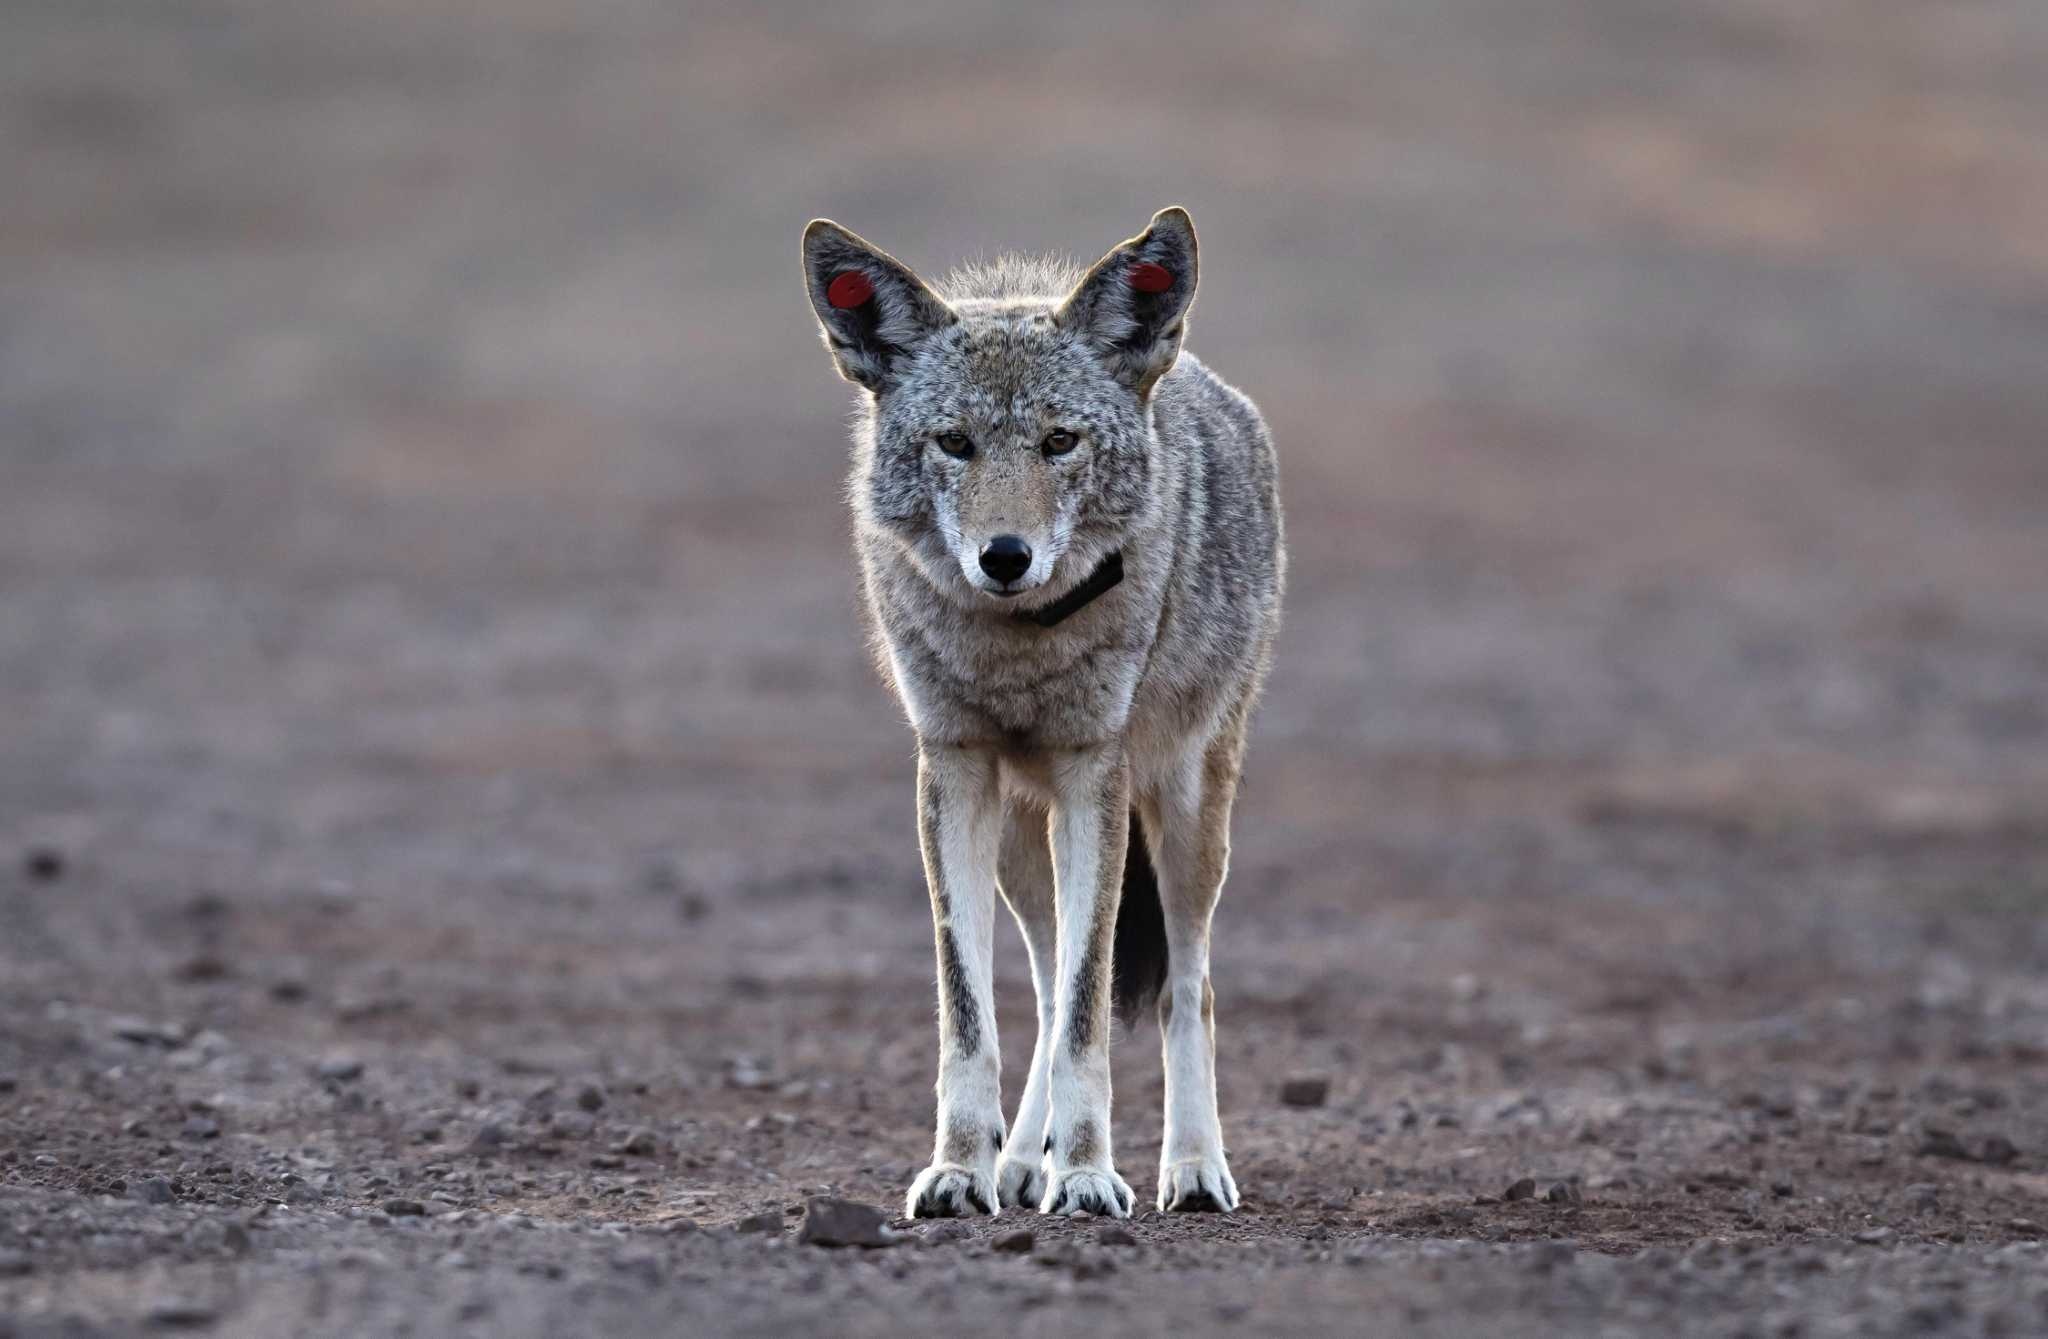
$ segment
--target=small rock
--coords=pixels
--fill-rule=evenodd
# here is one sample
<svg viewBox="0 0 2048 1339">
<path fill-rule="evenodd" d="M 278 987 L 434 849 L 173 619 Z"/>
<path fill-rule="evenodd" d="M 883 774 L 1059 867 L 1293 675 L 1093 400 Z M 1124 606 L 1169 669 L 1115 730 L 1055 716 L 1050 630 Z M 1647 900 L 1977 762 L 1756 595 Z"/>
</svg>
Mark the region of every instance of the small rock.
<svg viewBox="0 0 2048 1339">
<path fill-rule="evenodd" d="M 223 1248 L 235 1254 L 244 1254 L 250 1249 L 251 1241 L 248 1231 L 240 1222 L 228 1222 L 223 1229 L 221 1243 Z"/>
<path fill-rule="evenodd" d="M 269 988 L 269 993 L 272 999 L 285 1003 L 294 1003 L 304 1001 L 309 995 L 309 988 L 303 981 L 293 978 L 284 978 L 273 982 Z"/>
<path fill-rule="evenodd" d="M 385 1213 L 393 1217 L 424 1217 L 427 1212 L 426 1206 L 419 1200 L 400 1197 L 394 1197 L 383 1201 L 380 1206 Z"/>
<path fill-rule="evenodd" d="M 1920 1155 L 1967 1161 L 1972 1157 L 1962 1142 L 1952 1131 L 1936 1127 L 1926 1127 L 1923 1132 L 1923 1139 L 1917 1150 Z"/>
<path fill-rule="evenodd" d="M 1501 1199 L 1509 1202 L 1534 1199 L 1538 1190 L 1534 1178 L 1524 1177 L 1511 1184 L 1502 1193 Z"/>
<path fill-rule="evenodd" d="M 666 1261 L 660 1253 L 649 1249 L 639 1248 L 622 1251 L 609 1262 L 615 1271 L 635 1278 L 643 1285 L 651 1288 L 659 1285 L 666 1274 Z"/>
<path fill-rule="evenodd" d="M 176 1329 L 197 1328 L 212 1325 L 218 1317 L 217 1309 L 203 1303 L 186 1299 L 165 1299 L 152 1305 L 145 1314 L 148 1324 L 159 1328 Z"/>
<path fill-rule="evenodd" d="M 557 1113 L 550 1122 L 549 1133 L 559 1139 L 578 1139 L 591 1137 L 595 1130 L 595 1119 L 587 1113 L 579 1111 Z"/>
<path fill-rule="evenodd" d="M 645 1157 L 653 1156 L 658 1152 L 659 1146 L 657 1138 L 652 1131 L 645 1129 L 637 1129 L 630 1132 L 620 1147 L 622 1152 L 630 1156 Z"/>
<path fill-rule="evenodd" d="M 894 1246 L 900 1239 L 889 1225 L 888 1216 L 880 1209 L 854 1201 L 821 1196 L 812 1198 L 807 1202 L 797 1237 L 799 1243 L 827 1247 L 853 1247 L 876 1248 Z"/>
<path fill-rule="evenodd" d="M 25 1252 L 8 1249 L 0 1249 L 0 1277 L 18 1277 L 30 1273 L 33 1268 L 33 1261 Z"/>
<path fill-rule="evenodd" d="M 763 1090 L 774 1086 L 781 1081 L 769 1067 L 754 1057 L 746 1056 L 736 1056 L 730 1061 L 726 1077 L 729 1086 L 742 1090 Z"/>
<path fill-rule="evenodd" d="M 1994 1134 L 1985 1138 L 1980 1146 L 1979 1159 L 1984 1163 L 1995 1166 L 2004 1166 L 2016 1160 L 2019 1156 L 2019 1151 L 2012 1141 L 2001 1134 Z"/>
<path fill-rule="evenodd" d="M 364 1064 L 360 1059 L 345 1053 L 337 1053 L 320 1061 L 315 1068 L 316 1077 L 327 1081 L 346 1082 L 359 1078 L 364 1072 Z"/>
<path fill-rule="evenodd" d="M 2041 1225 L 2033 1220 L 2022 1217 L 2016 1217 L 2009 1220 L 2006 1225 L 2009 1230 L 2022 1236 L 2036 1237 L 2043 1234 L 2043 1229 Z"/>
<path fill-rule="evenodd" d="M 24 874 L 31 880 L 37 882 L 53 882 L 63 877 L 67 867 L 66 857 L 60 849 L 52 846 L 40 845 L 28 848 L 23 854 L 22 867 Z"/>
<path fill-rule="evenodd" d="M 1583 1195 L 1577 1186 L 1569 1182 L 1560 1181 L 1551 1185 L 1545 1193 L 1544 1198 L 1548 1203 L 1557 1204 L 1578 1205 L 1583 1203 Z"/>
<path fill-rule="evenodd" d="M 1106 1247 L 1132 1247 L 1138 1245 L 1138 1238 L 1127 1229 L 1113 1223 L 1107 1223 L 1097 1229 L 1096 1240 L 1099 1245 Z"/>
<path fill-rule="evenodd" d="M 1318 1076 L 1296 1076 L 1283 1082 L 1279 1091 L 1279 1099 L 1283 1105 L 1300 1108 L 1311 1108 L 1323 1106 L 1328 1098 L 1330 1083 L 1329 1078 Z"/>
<path fill-rule="evenodd" d="M 222 958 L 210 953 L 200 953 L 178 964 L 173 970 L 174 979 L 186 982 L 204 982 L 220 980 L 230 975 L 229 966 Z"/>
<path fill-rule="evenodd" d="M 998 1233 L 990 1239 L 990 1248 L 996 1252 L 1014 1254 L 1028 1254 L 1034 1249 L 1036 1239 L 1034 1231 L 1027 1228 L 1017 1228 Z"/>
<path fill-rule="evenodd" d="M 925 1229 L 920 1236 L 923 1246 L 932 1247 L 957 1243 L 972 1239 L 974 1233 L 965 1224 L 955 1220 L 942 1220 Z"/>
<path fill-rule="evenodd" d="M 784 1216 L 781 1210 L 768 1210 L 747 1217 L 735 1224 L 735 1231 L 743 1234 L 766 1233 L 779 1235 L 782 1229 Z"/>
<path fill-rule="evenodd" d="M 177 1195 L 168 1179 L 159 1176 L 146 1178 L 131 1187 L 130 1193 L 133 1197 L 146 1203 L 157 1204 L 168 1204 L 175 1201 Z"/>
<path fill-rule="evenodd" d="M 207 1140 L 219 1137 L 221 1128 L 218 1122 L 205 1116 L 193 1115 L 185 1121 L 182 1128 L 183 1138 L 199 1140 Z"/>
<path fill-rule="evenodd" d="M 342 1022 L 353 1023 L 408 1012 L 413 1006 L 409 997 L 389 994 L 337 1000 L 334 1005 L 335 1016 Z"/>
<path fill-rule="evenodd" d="M 143 1018 L 123 1015 L 109 1019 L 108 1028 L 114 1037 L 139 1045 L 157 1045 L 168 1049 L 177 1047 L 183 1040 L 183 1031 L 172 1025 L 155 1023 Z"/>
<path fill-rule="evenodd" d="M 1895 1235 L 1892 1229 L 1885 1227 L 1878 1227 L 1854 1234 L 1853 1240 L 1858 1244 L 1874 1246 L 1881 1246 L 1890 1243 Z"/>
<path fill-rule="evenodd" d="M 606 1103 L 606 1098 L 602 1089 L 593 1084 L 586 1084 L 579 1091 L 576 1098 L 577 1105 L 584 1111 L 594 1113 L 602 1109 Z"/>
<path fill-rule="evenodd" d="M 468 1148 L 470 1154 L 486 1154 L 502 1147 L 509 1141 L 508 1129 L 502 1124 L 494 1121 L 487 1121 L 478 1127 Z"/>
<path fill-rule="evenodd" d="M 616 1170 L 625 1167 L 625 1160 L 621 1155 L 610 1153 L 601 1153 L 592 1156 L 588 1162 L 593 1168 L 601 1170 Z"/>
<path fill-rule="evenodd" d="M 1103 1277 L 1115 1272 L 1118 1267 L 1114 1258 L 1103 1252 L 1087 1252 L 1068 1243 L 1050 1250 L 1036 1254 L 1033 1258 L 1042 1266 L 1068 1269 L 1075 1280 L 1084 1281 Z"/>
</svg>

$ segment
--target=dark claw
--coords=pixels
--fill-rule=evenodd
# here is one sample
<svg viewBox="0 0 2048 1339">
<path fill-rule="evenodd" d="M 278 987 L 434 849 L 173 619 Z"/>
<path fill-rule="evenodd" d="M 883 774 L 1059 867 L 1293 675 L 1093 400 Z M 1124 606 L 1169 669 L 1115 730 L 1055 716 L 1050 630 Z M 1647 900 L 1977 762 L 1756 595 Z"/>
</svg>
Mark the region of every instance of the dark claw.
<svg viewBox="0 0 2048 1339">
<path fill-rule="evenodd" d="M 1226 1207 L 1206 1189 L 1198 1189 L 1191 1192 L 1182 1194 L 1169 1205 L 1169 1212 L 1216 1213 L 1226 1212 Z"/>
<path fill-rule="evenodd" d="M 1076 1209 L 1102 1216 L 1110 1216 L 1119 1208 L 1127 1216 L 1133 1207 L 1119 1195 L 1111 1195 L 1115 1203 L 1094 1192 L 1081 1193 L 1069 1190 L 1062 1192 L 1062 1198 L 1054 1206 L 1052 1212 L 1056 1215 L 1069 1213 Z"/>
<path fill-rule="evenodd" d="M 1043 1199 L 1045 1187 L 1043 1177 L 1034 1171 L 1017 1188 L 1016 1207 L 1031 1209 L 1036 1209 Z"/>
<path fill-rule="evenodd" d="M 970 1182 L 964 1190 L 948 1191 L 942 1189 L 944 1182 L 934 1182 L 921 1194 L 911 1213 L 912 1218 L 944 1218 L 968 1216 L 972 1211 L 991 1215 L 996 1211 L 988 1205 L 979 1188 Z"/>
</svg>

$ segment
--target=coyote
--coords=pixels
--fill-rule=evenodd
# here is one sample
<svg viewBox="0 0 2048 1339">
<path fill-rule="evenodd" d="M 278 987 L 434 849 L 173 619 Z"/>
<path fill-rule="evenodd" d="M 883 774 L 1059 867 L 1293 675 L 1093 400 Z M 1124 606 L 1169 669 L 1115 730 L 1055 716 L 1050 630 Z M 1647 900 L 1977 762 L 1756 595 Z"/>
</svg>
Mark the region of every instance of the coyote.
<svg viewBox="0 0 2048 1339">
<path fill-rule="evenodd" d="M 1188 213 L 1168 208 L 1084 273 L 1063 261 L 1006 257 L 928 285 L 903 264 L 828 219 L 808 224 L 801 249 L 808 294 L 839 373 L 862 388 L 849 499 L 877 652 L 917 735 L 917 820 L 935 925 L 940 1033 L 935 1153 L 906 1193 L 910 1217 L 993 1213 L 1013 1204 L 1126 1218 L 1134 1197 L 1112 1163 L 1109 1034 L 1112 1003 L 1127 1023 L 1156 997 L 1165 1071 L 1164 1140 L 1156 1200 L 1160 1210 L 1234 1210 L 1240 1196 L 1226 1161 L 1216 1102 L 1209 926 L 1227 869 L 1229 821 L 1248 728 L 1278 625 L 1284 565 L 1276 464 L 1268 430 L 1253 403 L 1180 348 L 1197 284 L 1197 241 Z M 993 914 L 999 889 L 1027 943 L 1038 1008 L 1038 1036 L 1014 1123 L 1004 1125 L 992 987 Z"/>
</svg>

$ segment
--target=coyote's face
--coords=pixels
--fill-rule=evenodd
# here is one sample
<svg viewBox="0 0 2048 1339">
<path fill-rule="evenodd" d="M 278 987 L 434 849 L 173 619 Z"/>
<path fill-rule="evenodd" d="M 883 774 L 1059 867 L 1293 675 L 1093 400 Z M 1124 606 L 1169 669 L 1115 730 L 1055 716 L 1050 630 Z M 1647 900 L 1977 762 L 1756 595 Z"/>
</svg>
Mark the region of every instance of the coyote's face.
<svg viewBox="0 0 2048 1339">
<path fill-rule="evenodd" d="M 1058 328 L 1049 311 L 1025 308 L 969 313 L 919 347 L 900 382 L 879 396 L 863 508 L 914 543 L 936 539 L 973 589 L 997 598 L 1019 595 L 1047 582 L 1069 552 L 1091 565 L 1149 500 L 1153 443 L 1140 397 L 1117 381 L 1075 333 Z"/>
<path fill-rule="evenodd" d="M 826 340 L 843 374 L 872 392 L 871 414 L 852 499 L 866 522 L 901 538 L 937 586 L 972 599 L 1005 600 L 1082 580 L 1157 503 L 1158 447 L 1146 403 L 1153 384 L 1173 365 L 1196 280 L 1195 240 L 1183 214 L 1172 210 L 1081 277 L 1046 267 L 995 267 L 958 276 L 947 302 L 902 265 L 834 224 L 815 222 L 805 235 L 805 270 Z"/>
</svg>

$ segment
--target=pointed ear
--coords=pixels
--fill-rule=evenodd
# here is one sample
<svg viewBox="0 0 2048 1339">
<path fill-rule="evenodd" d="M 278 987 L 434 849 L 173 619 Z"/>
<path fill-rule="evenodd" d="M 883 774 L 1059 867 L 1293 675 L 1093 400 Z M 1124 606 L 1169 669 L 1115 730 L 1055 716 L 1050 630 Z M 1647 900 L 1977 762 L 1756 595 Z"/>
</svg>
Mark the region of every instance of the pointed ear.
<svg viewBox="0 0 2048 1339">
<path fill-rule="evenodd" d="M 1158 212 L 1144 232 L 1118 246 L 1093 266 L 1062 307 L 1056 319 L 1064 327 L 1079 331 L 1096 347 L 1120 381 L 1143 394 L 1173 366 L 1181 346 L 1187 313 L 1194 299 L 1198 276 L 1197 242 L 1191 219 L 1185 210 L 1176 206 Z"/>
<path fill-rule="evenodd" d="M 807 289 L 826 344 L 843 376 L 878 393 L 892 380 L 902 358 L 927 335 L 956 321 L 956 316 L 912 271 L 868 242 L 829 220 L 815 219 L 803 234 L 802 255 Z"/>
</svg>

